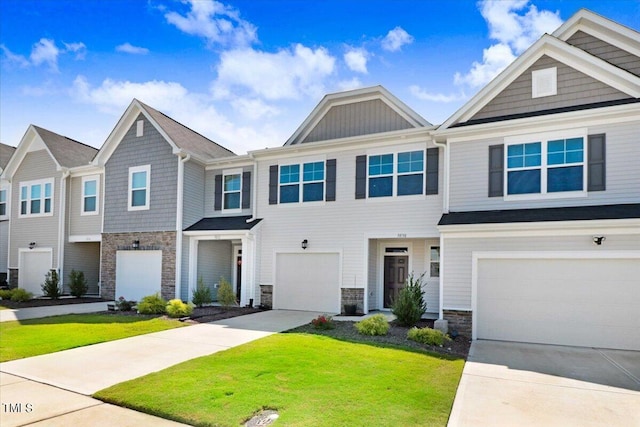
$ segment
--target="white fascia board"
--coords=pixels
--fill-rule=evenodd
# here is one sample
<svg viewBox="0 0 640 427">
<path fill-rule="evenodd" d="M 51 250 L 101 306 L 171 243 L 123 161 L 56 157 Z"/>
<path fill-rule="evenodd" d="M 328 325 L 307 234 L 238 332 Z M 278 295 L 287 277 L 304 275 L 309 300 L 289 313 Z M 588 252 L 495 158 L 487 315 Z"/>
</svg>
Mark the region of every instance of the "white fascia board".
<svg viewBox="0 0 640 427">
<path fill-rule="evenodd" d="M 83 242 L 101 242 L 101 234 L 97 234 L 95 235 L 69 235 L 68 240 L 70 243 Z"/>
<path fill-rule="evenodd" d="M 457 238 L 479 238 L 502 237 L 547 236 L 570 236 L 604 232 L 608 234 L 627 235 L 640 235 L 640 219 L 634 218 L 630 219 L 589 220 L 573 221 L 559 221 L 481 224 L 439 225 L 438 229 L 446 239 Z"/>
<path fill-rule="evenodd" d="M 37 143 L 36 138 L 39 138 L 39 142 L 43 145 L 48 154 L 56 165 L 56 170 L 61 171 L 62 167 L 57 160 L 52 154 L 44 141 L 33 125 L 30 125 L 24 135 L 10 159 L 2 174 L 4 179 L 10 180 L 13 176 L 30 150 L 31 145 L 35 142 Z"/>
<path fill-rule="evenodd" d="M 141 110 L 140 106 L 134 99 L 129 105 L 112 130 L 98 153 L 91 162 L 92 165 L 104 166 L 115 150 L 128 130 L 132 125 Z"/>
<path fill-rule="evenodd" d="M 255 162 L 251 156 L 247 154 L 245 155 L 233 156 L 222 158 L 209 159 L 205 164 L 205 169 L 207 170 L 220 169 L 240 167 L 253 166 Z"/>
<path fill-rule="evenodd" d="M 261 158 L 289 156 L 298 156 L 300 152 L 311 152 L 316 151 L 326 153 L 355 149 L 367 148 L 392 144 L 418 142 L 430 142 L 432 138 L 431 135 L 432 130 L 423 128 L 412 128 L 403 130 L 335 139 L 318 142 L 263 149 L 263 150 L 250 151 L 248 154 L 254 158 Z"/>
<path fill-rule="evenodd" d="M 591 127 L 612 124 L 632 122 L 640 120 L 640 110 L 637 103 L 631 103 L 612 106 L 545 115 L 471 125 L 448 129 L 440 135 L 447 137 L 447 143 L 476 140 L 494 137 L 502 137 L 543 131 L 548 132 L 565 129 L 569 127 Z"/>
<path fill-rule="evenodd" d="M 78 177 L 90 175 L 99 175 L 104 174 L 104 167 L 94 165 L 90 164 L 91 165 L 85 165 L 72 168 L 69 168 L 70 176 L 73 177 Z"/>
</svg>

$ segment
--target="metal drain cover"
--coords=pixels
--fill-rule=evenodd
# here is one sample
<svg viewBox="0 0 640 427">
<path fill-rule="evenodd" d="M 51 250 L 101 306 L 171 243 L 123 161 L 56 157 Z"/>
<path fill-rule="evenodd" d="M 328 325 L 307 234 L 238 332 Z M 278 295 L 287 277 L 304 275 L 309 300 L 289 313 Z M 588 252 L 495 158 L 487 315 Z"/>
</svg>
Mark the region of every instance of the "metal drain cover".
<svg viewBox="0 0 640 427">
<path fill-rule="evenodd" d="M 245 427 L 258 427 L 271 425 L 279 416 L 276 410 L 264 410 L 257 414 L 245 423 Z"/>
</svg>

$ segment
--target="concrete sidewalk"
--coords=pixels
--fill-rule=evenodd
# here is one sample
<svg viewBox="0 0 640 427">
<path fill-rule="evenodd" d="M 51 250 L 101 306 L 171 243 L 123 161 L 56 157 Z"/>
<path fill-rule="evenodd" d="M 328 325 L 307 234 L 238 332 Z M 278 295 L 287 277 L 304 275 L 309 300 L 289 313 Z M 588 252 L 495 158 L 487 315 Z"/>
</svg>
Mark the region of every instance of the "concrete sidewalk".
<svg viewBox="0 0 640 427">
<path fill-rule="evenodd" d="M 87 396 L 109 386 L 167 368 L 178 363 L 231 348 L 263 337 L 308 323 L 320 313 L 272 310 L 205 324 L 201 324 L 118 340 L 0 364 L 0 384 L 3 403 L 30 403 L 39 409 L 29 413 L 29 423 L 47 419 L 47 425 L 103 425 L 128 425 L 113 422 L 109 416 L 105 419 L 101 418 L 100 413 L 110 414 L 110 410 L 98 409 L 103 403 Z M 25 414 L 5 412 L 0 407 L 0 423 L 3 427 L 24 425 Z M 83 411 L 91 411 L 90 423 L 76 422 L 71 416 L 83 416 L 89 413 Z M 55 396 L 67 396 L 68 392 L 78 397 L 74 399 Z M 136 425 L 157 425 L 149 422 L 140 422 Z M 55 417 L 59 424 L 50 424 Z M 51 399 L 59 403 L 49 405 Z M 74 409 L 77 404 L 82 409 Z M 127 411 L 119 407 L 118 411 Z"/>
<path fill-rule="evenodd" d="M 94 303 L 69 304 L 49 306 L 35 307 L 16 309 L 10 309 L 0 310 L 0 322 L 22 320 L 69 314 L 90 313 L 103 311 L 107 311 L 107 302 L 98 302 Z"/>
</svg>

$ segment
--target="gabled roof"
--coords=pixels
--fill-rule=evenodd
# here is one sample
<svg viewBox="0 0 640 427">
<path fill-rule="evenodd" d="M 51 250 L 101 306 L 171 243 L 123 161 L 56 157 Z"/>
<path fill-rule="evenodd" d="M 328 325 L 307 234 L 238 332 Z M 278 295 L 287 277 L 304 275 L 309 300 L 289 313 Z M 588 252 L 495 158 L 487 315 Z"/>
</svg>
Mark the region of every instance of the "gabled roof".
<svg viewBox="0 0 640 427">
<path fill-rule="evenodd" d="M 11 157 L 15 151 L 16 149 L 15 147 L 0 143 L 0 173 L 2 172 L 8 163 Z"/>
<path fill-rule="evenodd" d="M 81 166 L 88 165 L 98 152 L 96 148 L 87 145 L 72 139 L 34 125 L 30 125 L 27 131 L 21 140 L 13 155 L 9 161 L 3 173 L 6 176 L 12 176 L 22 162 L 27 153 L 34 150 L 31 149 L 33 144 L 40 146 L 46 150 L 56 164 L 57 170 L 67 169 Z"/>
<path fill-rule="evenodd" d="M 233 152 L 227 149 L 185 126 L 159 111 L 143 103 L 137 99 L 133 99 L 102 147 L 94 160 L 94 164 L 103 165 L 110 158 L 126 133 L 140 114 L 144 115 L 146 119 L 150 122 L 172 147 L 174 154 L 184 153 L 202 161 L 217 158 L 235 156 Z"/>
<path fill-rule="evenodd" d="M 583 9 L 576 14 L 552 35 L 544 35 L 440 126 L 438 132 L 468 121 L 494 98 L 498 95 L 526 70 L 544 55 L 548 56 L 600 81 L 626 94 L 631 98 L 640 98 L 640 78 L 626 71 L 563 41 L 580 28 L 601 26 L 606 22 L 611 34 L 609 41 L 613 44 L 622 48 L 631 45 L 636 46 L 636 50 L 640 52 L 640 34 L 593 13 Z M 620 35 L 617 31 L 624 33 Z"/>
<path fill-rule="evenodd" d="M 376 86 L 325 95 L 324 97 L 284 145 L 286 146 L 302 143 L 305 139 L 314 129 L 333 107 L 367 101 L 376 100 L 381 101 L 406 121 L 411 128 L 420 128 L 433 126 L 412 109 L 396 97 L 383 87 L 378 85 Z"/>
</svg>

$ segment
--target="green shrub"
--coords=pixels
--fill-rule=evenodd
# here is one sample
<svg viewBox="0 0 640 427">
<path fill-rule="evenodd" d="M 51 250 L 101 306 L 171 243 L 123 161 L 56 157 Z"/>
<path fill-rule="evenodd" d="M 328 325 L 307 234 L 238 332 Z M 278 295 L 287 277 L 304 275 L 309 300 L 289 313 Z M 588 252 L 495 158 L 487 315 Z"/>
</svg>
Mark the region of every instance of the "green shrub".
<svg viewBox="0 0 640 427">
<path fill-rule="evenodd" d="M 58 273 L 54 270 L 50 270 L 45 276 L 45 281 L 41 286 L 44 296 L 49 297 L 52 299 L 59 299 L 62 293 L 59 284 L 59 280 Z"/>
<path fill-rule="evenodd" d="M 328 330 L 336 328 L 333 322 L 333 318 L 330 316 L 323 315 L 319 315 L 319 316 L 311 321 L 311 322 L 315 329 L 324 330 Z"/>
<path fill-rule="evenodd" d="M 11 301 L 16 302 L 26 302 L 32 299 L 33 295 L 31 292 L 29 292 L 24 289 L 21 288 L 17 288 L 12 290 L 11 297 Z"/>
<path fill-rule="evenodd" d="M 143 314 L 164 314 L 166 311 L 167 301 L 162 298 L 158 292 L 156 294 L 143 297 L 137 306 L 138 313 Z"/>
<path fill-rule="evenodd" d="M 355 326 L 359 333 L 365 335 L 386 335 L 390 327 L 384 315 L 378 314 L 371 317 L 356 323 Z"/>
<path fill-rule="evenodd" d="M 88 286 L 83 271 L 77 271 L 72 269 L 69 275 L 69 286 L 71 295 L 75 297 L 80 298 L 88 292 Z"/>
<path fill-rule="evenodd" d="M 424 273 L 417 278 L 411 273 L 408 278 L 403 289 L 399 293 L 392 303 L 392 312 L 397 318 L 399 324 L 406 326 L 413 326 L 421 319 L 422 315 L 426 312 L 427 306 L 424 300 L 423 281 Z"/>
<path fill-rule="evenodd" d="M 224 277 L 221 277 L 219 284 L 218 293 L 218 300 L 221 305 L 226 308 L 237 305 L 236 298 L 231 285 Z"/>
<path fill-rule="evenodd" d="M 193 313 L 193 306 L 190 305 L 183 302 L 179 299 L 174 299 L 169 301 L 169 302 L 166 306 L 166 311 L 169 316 L 173 318 L 177 318 L 189 316 Z"/>
<path fill-rule="evenodd" d="M 0 300 L 10 300 L 12 295 L 13 291 L 12 289 L 1 289 L 0 292 Z"/>
<path fill-rule="evenodd" d="M 449 337 L 439 330 L 434 329 L 430 328 L 420 328 L 414 327 L 409 330 L 407 335 L 408 339 L 421 343 L 425 344 L 430 345 L 442 346 L 445 341 L 452 341 Z"/>
<path fill-rule="evenodd" d="M 200 277 L 197 282 L 197 287 L 193 291 L 192 301 L 197 307 L 201 307 L 205 304 L 210 304 L 213 300 L 210 289 L 204 283 L 202 277 Z"/>
</svg>

